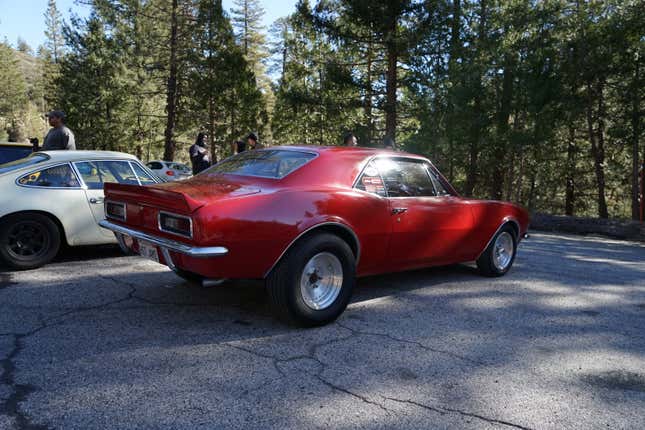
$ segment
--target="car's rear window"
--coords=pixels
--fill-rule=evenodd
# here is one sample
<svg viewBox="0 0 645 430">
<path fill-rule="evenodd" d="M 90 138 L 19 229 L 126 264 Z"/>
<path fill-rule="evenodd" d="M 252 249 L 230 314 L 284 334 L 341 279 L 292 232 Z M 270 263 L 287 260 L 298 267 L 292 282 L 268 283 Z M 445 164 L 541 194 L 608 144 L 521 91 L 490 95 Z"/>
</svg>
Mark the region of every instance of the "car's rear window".
<svg viewBox="0 0 645 430">
<path fill-rule="evenodd" d="M 202 173 L 211 174 L 232 174 L 246 176 L 251 176 L 281 179 L 305 164 L 317 155 L 313 153 L 287 150 L 272 150 L 258 150 L 246 151 L 224 160 L 218 164 L 208 169 Z"/>
<path fill-rule="evenodd" d="M 6 163 L 0 165 L 0 174 L 2 174 L 28 166 L 37 164 L 44 161 L 48 160 L 50 158 L 44 154 L 33 154 L 23 158 L 19 159 Z"/>
<path fill-rule="evenodd" d="M 32 148 L 30 147 L 0 146 L 0 164 L 3 164 L 27 157 L 32 153 Z"/>
</svg>

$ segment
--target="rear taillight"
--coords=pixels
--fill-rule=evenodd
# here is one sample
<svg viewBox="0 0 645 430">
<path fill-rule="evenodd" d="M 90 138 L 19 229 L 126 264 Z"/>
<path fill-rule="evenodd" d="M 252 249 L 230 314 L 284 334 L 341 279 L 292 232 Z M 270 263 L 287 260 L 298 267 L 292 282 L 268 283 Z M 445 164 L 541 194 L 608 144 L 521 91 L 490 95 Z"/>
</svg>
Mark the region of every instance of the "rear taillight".
<svg viewBox="0 0 645 430">
<path fill-rule="evenodd" d="M 105 206 L 105 212 L 106 218 L 110 218 L 115 219 L 122 221 L 126 221 L 126 204 L 121 202 L 106 201 Z"/>
<path fill-rule="evenodd" d="M 192 238 L 192 221 L 190 217 L 183 216 L 166 212 L 160 211 L 158 217 L 158 222 L 159 230 L 161 231 L 178 235 L 185 237 Z"/>
<path fill-rule="evenodd" d="M 166 170 L 166 175 L 169 176 L 174 176 L 174 171 L 170 170 L 169 170 L 167 172 Z"/>
</svg>

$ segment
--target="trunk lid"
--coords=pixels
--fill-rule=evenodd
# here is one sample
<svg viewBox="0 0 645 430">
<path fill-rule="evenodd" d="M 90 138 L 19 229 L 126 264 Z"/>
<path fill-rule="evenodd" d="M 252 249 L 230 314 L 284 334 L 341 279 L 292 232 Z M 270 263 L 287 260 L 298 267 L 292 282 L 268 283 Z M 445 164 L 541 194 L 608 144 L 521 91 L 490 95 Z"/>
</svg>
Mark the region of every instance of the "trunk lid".
<svg viewBox="0 0 645 430">
<path fill-rule="evenodd" d="M 156 207 L 188 214 L 213 201 L 218 200 L 254 194 L 261 192 L 259 187 L 225 179 L 219 176 L 200 175 L 187 180 L 144 186 L 108 183 L 105 184 L 106 199 L 118 201 L 127 201 L 143 205 Z"/>
</svg>

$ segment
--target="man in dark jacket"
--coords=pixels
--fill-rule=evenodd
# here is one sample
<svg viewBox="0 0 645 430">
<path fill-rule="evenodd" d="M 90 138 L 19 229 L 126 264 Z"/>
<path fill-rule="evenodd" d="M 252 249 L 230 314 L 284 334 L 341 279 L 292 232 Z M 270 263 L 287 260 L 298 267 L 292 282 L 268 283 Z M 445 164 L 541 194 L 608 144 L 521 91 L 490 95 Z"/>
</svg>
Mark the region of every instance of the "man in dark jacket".
<svg viewBox="0 0 645 430">
<path fill-rule="evenodd" d="M 76 150 L 74 135 L 70 129 L 66 127 L 64 123 L 65 117 L 65 113 L 61 111 L 52 111 L 47 114 L 49 125 L 52 127 L 47 134 L 44 141 L 42 149 L 43 151 L 56 150 Z"/>
</svg>

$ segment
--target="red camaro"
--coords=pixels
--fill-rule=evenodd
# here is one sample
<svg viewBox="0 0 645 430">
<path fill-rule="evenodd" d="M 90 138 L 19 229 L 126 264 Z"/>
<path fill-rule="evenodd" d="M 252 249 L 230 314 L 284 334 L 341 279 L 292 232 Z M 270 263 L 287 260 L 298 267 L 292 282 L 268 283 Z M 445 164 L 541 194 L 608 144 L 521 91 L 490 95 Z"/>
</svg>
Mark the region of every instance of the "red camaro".
<svg viewBox="0 0 645 430">
<path fill-rule="evenodd" d="M 503 276 L 513 264 L 519 240 L 527 235 L 528 212 L 514 204 L 461 198 L 428 159 L 410 154 L 356 147 L 298 147 L 292 146 L 243 152 L 225 160 L 189 180 L 148 186 L 106 184 L 106 219 L 100 225 L 115 232 L 120 242 L 142 255 L 166 265 L 184 278 L 203 281 L 227 279 L 265 279 L 270 302 L 279 316 L 301 325 L 320 325 L 332 321 L 342 313 L 350 300 L 356 277 L 476 260 L 482 275 Z"/>
</svg>

